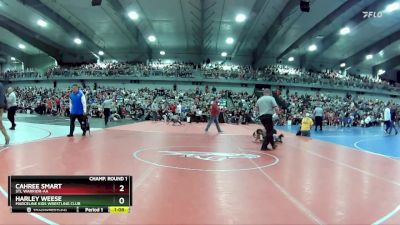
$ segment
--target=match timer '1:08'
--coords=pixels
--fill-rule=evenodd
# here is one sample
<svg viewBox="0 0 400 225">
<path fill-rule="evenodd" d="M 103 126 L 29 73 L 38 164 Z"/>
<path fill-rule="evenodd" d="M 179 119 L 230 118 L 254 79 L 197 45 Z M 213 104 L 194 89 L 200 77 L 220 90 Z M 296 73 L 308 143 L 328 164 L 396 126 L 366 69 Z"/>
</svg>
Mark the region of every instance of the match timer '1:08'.
<svg viewBox="0 0 400 225">
<path fill-rule="evenodd" d="M 8 188 L 9 194 L 8 205 L 12 208 L 12 212 L 50 212 L 52 213 L 57 212 L 61 213 L 71 212 L 80 213 L 78 212 L 91 213 L 126 213 L 130 211 L 129 208 L 132 204 L 132 176 L 8 176 Z"/>
</svg>

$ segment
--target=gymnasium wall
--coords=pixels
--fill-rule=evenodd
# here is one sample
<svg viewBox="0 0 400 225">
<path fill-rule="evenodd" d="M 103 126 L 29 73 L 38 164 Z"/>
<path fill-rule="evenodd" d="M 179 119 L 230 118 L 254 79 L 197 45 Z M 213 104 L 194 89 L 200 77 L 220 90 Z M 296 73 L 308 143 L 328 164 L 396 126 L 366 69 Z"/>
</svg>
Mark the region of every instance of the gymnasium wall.
<svg viewBox="0 0 400 225">
<path fill-rule="evenodd" d="M 1 73 L 2 72 L 13 70 L 22 70 L 23 68 L 21 63 L 17 63 L 10 61 L 8 62 L 3 64 L 1 69 Z"/>
<path fill-rule="evenodd" d="M 400 82 L 400 71 L 398 70 L 389 70 L 391 71 L 386 71 L 386 73 L 380 76 L 383 78 L 383 79 L 397 82 Z"/>
<path fill-rule="evenodd" d="M 25 68 L 35 68 L 35 70 L 42 74 L 43 73 L 47 71 L 47 69 L 56 65 L 56 63 L 55 59 L 52 58 L 47 55 L 41 54 L 37 55 L 34 55 L 28 58 L 25 64 L 26 64 Z"/>
<path fill-rule="evenodd" d="M 161 49 L 153 50 L 153 60 L 157 60 L 159 59 L 163 61 L 168 60 L 173 62 L 174 61 L 192 62 L 196 64 L 201 64 L 204 60 L 210 59 L 211 63 L 219 63 L 224 62 L 233 64 L 246 65 L 251 65 L 251 52 L 244 52 L 240 55 L 235 55 L 235 57 L 222 57 L 220 51 L 209 51 L 201 55 L 197 48 L 188 48 L 183 51 L 180 49 L 169 49 L 164 56 L 158 55 Z"/>
</svg>

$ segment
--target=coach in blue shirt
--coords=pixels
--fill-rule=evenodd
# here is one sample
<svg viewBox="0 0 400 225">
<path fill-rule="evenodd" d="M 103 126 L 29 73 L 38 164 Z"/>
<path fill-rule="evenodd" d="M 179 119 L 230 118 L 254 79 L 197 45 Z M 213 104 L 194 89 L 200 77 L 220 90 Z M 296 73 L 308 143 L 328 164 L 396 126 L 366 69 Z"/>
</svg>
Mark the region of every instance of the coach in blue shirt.
<svg viewBox="0 0 400 225">
<path fill-rule="evenodd" d="M 84 94 L 82 90 L 80 90 L 77 84 L 74 84 L 72 88 L 72 92 L 70 94 L 70 132 L 68 136 L 69 137 L 73 137 L 73 135 L 75 127 L 75 122 L 77 118 L 81 126 L 83 132 L 83 136 L 85 136 L 86 132 L 85 126 L 84 115 L 86 115 L 86 99 Z"/>
</svg>

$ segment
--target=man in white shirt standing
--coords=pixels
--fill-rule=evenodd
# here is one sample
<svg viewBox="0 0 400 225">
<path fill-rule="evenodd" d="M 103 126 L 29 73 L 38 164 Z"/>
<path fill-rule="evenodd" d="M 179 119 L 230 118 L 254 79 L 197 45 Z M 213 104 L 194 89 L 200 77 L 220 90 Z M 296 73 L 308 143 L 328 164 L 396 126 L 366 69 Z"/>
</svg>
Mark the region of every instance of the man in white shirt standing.
<svg viewBox="0 0 400 225">
<path fill-rule="evenodd" d="M 202 117 L 202 113 L 203 113 L 200 107 L 197 109 L 196 110 L 196 123 L 202 122 L 201 121 Z"/>
<path fill-rule="evenodd" d="M 273 121 L 273 114 L 275 113 L 279 115 L 279 113 L 278 106 L 275 99 L 271 94 L 271 90 L 269 89 L 265 89 L 264 92 L 264 96 L 263 96 L 257 100 L 256 107 L 257 112 L 258 110 L 260 120 L 266 131 L 266 137 L 263 142 L 261 149 L 262 151 L 271 150 L 267 147 L 270 143 L 272 147 L 274 150 L 276 147 L 273 137 L 273 130 L 274 126 Z"/>
<path fill-rule="evenodd" d="M 323 121 L 324 110 L 323 109 L 321 106 L 321 103 L 318 103 L 318 104 L 314 110 L 314 113 L 313 111 L 315 118 L 315 131 L 317 131 L 318 126 L 321 132 L 322 131 Z"/>
<path fill-rule="evenodd" d="M 159 106 L 154 100 L 153 103 L 151 105 L 151 115 L 152 121 L 157 121 L 158 115 Z"/>
<path fill-rule="evenodd" d="M 365 119 L 364 121 L 365 127 L 370 127 L 371 125 L 372 119 L 370 115 L 368 113 L 368 115 Z"/>
<path fill-rule="evenodd" d="M 384 111 L 384 122 L 386 126 L 385 131 L 384 129 L 385 133 L 390 135 L 392 130 L 391 121 L 391 117 L 390 102 L 388 102 Z"/>
<path fill-rule="evenodd" d="M 105 124 L 105 126 L 107 126 L 110 118 L 111 113 L 111 109 L 113 106 L 113 102 L 111 98 L 110 97 L 110 93 L 107 93 L 106 98 L 103 102 L 102 105 L 104 118 Z"/>
<path fill-rule="evenodd" d="M 15 122 L 15 116 L 17 109 L 17 100 L 16 95 L 13 88 L 11 87 L 9 87 L 7 91 L 8 92 L 7 99 L 7 103 L 8 111 L 7 116 L 12 125 L 10 129 L 11 130 L 15 130 L 16 125 Z"/>
<path fill-rule="evenodd" d="M 180 100 L 177 105 L 176 111 L 176 115 L 180 118 L 182 117 L 182 106 Z"/>
</svg>

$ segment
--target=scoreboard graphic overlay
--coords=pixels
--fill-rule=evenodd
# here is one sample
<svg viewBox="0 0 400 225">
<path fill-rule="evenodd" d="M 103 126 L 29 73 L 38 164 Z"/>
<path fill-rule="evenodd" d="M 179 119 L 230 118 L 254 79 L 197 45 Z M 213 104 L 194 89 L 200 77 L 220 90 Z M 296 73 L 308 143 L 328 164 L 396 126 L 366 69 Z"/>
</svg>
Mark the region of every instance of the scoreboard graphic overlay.
<svg viewBox="0 0 400 225">
<path fill-rule="evenodd" d="M 13 213 L 129 213 L 132 205 L 132 176 L 8 176 L 8 186 L 9 196 L 8 203 Z"/>
</svg>

